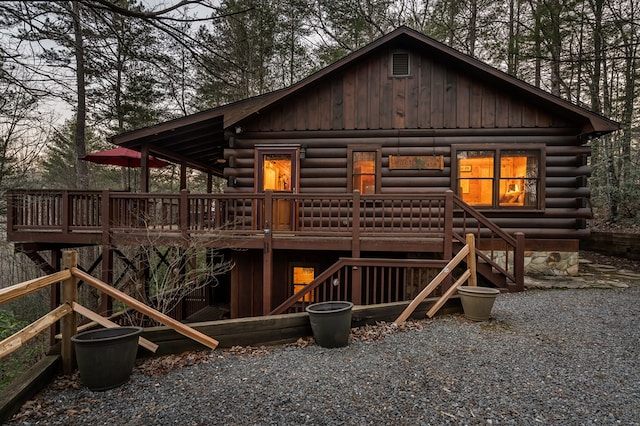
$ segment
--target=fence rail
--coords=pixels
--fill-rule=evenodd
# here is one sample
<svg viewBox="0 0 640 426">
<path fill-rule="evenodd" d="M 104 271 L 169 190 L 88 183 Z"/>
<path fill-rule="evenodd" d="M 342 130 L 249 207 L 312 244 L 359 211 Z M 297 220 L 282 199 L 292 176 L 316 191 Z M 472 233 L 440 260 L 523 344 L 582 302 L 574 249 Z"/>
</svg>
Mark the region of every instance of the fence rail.
<svg viewBox="0 0 640 426">
<path fill-rule="evenodd" d="M 16 333 L 0 342 L 0 360 L 19 349 L 23 344 L 59 321 L 61 326 L 61 352 L 64 374 L 69 374 L 74 369 L 71 337 L 77 333 L 77 313 L 96 319 L 103 324 L 109 323 L 77 303 L 77 281 L 81 280 L 143 314 L 214 350 L 218 344 L 216 340 L 151 308 L 77 268 L 77 253 L 73 251 L 65 251 L 63 257 L 64 269 L 56 273 L 1 289 L 0 290 L 0 304 L 22 297 L 54 284 L 62 283 L 62 303 L 57 307 L 47 314 Z M 143 346 L 150 347 L 142 342 Z"/>
</svg>

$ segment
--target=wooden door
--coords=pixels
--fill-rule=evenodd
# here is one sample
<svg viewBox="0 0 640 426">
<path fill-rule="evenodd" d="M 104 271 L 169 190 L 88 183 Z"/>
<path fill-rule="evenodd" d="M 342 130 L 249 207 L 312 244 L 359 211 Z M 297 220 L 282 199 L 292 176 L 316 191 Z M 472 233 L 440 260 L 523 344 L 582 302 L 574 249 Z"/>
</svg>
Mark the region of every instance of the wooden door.
<svg viewBox="0 0 640 426">
<path fill-rule="evenodd" d="M 257 191 L 262 192 L 269 190 L 273 192 L 272 213 L 272 219 L 271 228 L 277 230 L 295 230 L 295 203 L 290 199 L 280 197 L 284 194 L 293 194 L 297 192 L 298 180 L 298 148 L 264 148 L 258 150 L 258 168 Z"/>
</svg>

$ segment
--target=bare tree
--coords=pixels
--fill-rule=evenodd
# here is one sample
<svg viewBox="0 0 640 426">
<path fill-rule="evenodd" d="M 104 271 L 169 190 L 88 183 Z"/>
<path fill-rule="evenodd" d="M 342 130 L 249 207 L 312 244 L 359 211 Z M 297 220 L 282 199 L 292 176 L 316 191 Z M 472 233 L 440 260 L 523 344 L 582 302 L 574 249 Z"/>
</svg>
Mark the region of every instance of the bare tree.
<svg viewBox="0 0 640 426">
<path fill-rule="evenodd" d="M 141 246 L 135 248 L 129 247 L 121 247 L 117 249 L 126 254 L 131 260 L 125 270 L 119 271 L 123 278 L 119 284 L 119 289 L 144 302 L 155 309 L 168 315 L 172 314 L 184 300 L 197 294 L 205 299 L 205 292 L 215 293 L 215 289 L 220 286 L 220 279 L 232 269 L 235 265 L 232 261 L 224 259 L 221 249 L 211 248 L 216 246 L 215 240 L 207 242 L 191 240 L 187 242 L 178 243 L 172 246 L 160 246 L 151 237 L 148 242 Z M 131 323 L 138 323 L 142 319 L 130 315 Z"/>
</svg>

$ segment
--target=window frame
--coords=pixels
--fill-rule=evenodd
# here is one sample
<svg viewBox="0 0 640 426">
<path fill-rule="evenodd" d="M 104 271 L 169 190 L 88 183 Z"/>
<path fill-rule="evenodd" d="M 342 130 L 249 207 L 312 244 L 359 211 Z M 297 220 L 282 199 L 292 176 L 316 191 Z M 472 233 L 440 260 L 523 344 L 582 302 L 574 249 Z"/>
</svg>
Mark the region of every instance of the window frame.
<svg viewBox="0 0 640 426">
<path fill-rule="evenodd" d="M 264 193 L 263 184 L 264 186 L 263 165 L 266 156 L 271 155 L 287 155 L 291 156 L 291 178 L 290 187 L 285 192 L 297 193 L 299 187 L 300 153 L 301 145 L 256 145 L 254 152 L 254 191 L 257 193 Z"/>
<path fill-rule="evenodd" d="M 495 154 L 494 159 L 492 183 L 493 193 L 492 202 L 492 206 L 471 206 L 480 211 L 499 211 L 540 212 L 545 209 L 546 169 L 546 146 L 543 144 L 502 144 L 469 144 L 452 146 L 451 155 L 451 173 L 452 189 L 456 195 L 462 198 L 462 194 L 460 194 L 458 152 L 463 151 L 493 151 Z M 539 174 L 537 178 L 537 201 L 536 206 L 501 206 L 499 190 L 501 178 L 501 168 L 502 152 L 508 152 L 510 151 L 533 151 L 537 152 L 539 165 L 538 166 Z"/>
<path fill-rule="evenodd" d="M 315 262 L 293 261 L 295 262 L 289 262 L 288 271 L 290 283 L 289 289 L 289 293 L 288 297 L 295 295 L 295 287 L 296 285 L 294 277 L 294 270 L 296 267 L 307 268 L 314 268 L 314 280 L 318 276 L 320 268 L 319 264 Z M 305 295 L 300 299 L 296 299 L 296 303 L 307 303 L 307 304 L 316 302 L 316 294 L 315 290 L 307 294 L 310 300 L 300 300 L 305 299 Z"/>
<path fill-rule="evenodd" d="M 382 162 L 381 145 L 348 145 L 347 150 L 347 192 L 352 193 L 354 190 L 353 184 L 354 170 L 353 152 L 375 152 L 375 173 L 374 171 L 375 179 L 375 194 L 379 194 L 381 191 L 381 166 Z"/>
</svg>

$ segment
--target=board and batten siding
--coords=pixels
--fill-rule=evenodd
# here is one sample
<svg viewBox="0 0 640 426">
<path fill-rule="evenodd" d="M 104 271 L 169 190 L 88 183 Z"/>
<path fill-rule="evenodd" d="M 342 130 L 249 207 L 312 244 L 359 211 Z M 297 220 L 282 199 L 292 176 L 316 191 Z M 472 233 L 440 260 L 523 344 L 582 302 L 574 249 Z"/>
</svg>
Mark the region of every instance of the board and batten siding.
<svg viewBox="0 0 640 426">
<path fill-rule="evenodd" d="M 545 109 L 529 104 L 521 94 L 514 91 L 508 91 L 484 81 L 476 80 L 445 63 L 434 62 L 434 58 L 412 52 L 410 58 L 411 72 L 408 77 L 389 77 L 391 51 L 385 51 L 350 67 L 340 73 L 332 74 L 333 78 L 303 89 L 266 110 L 243 126 L 249 131 L 353 130 L 358 129 L 457 129 L 490 128 L 538 128 L 567 127 L 568 123 L 559 116 Z"/>
</svg>

